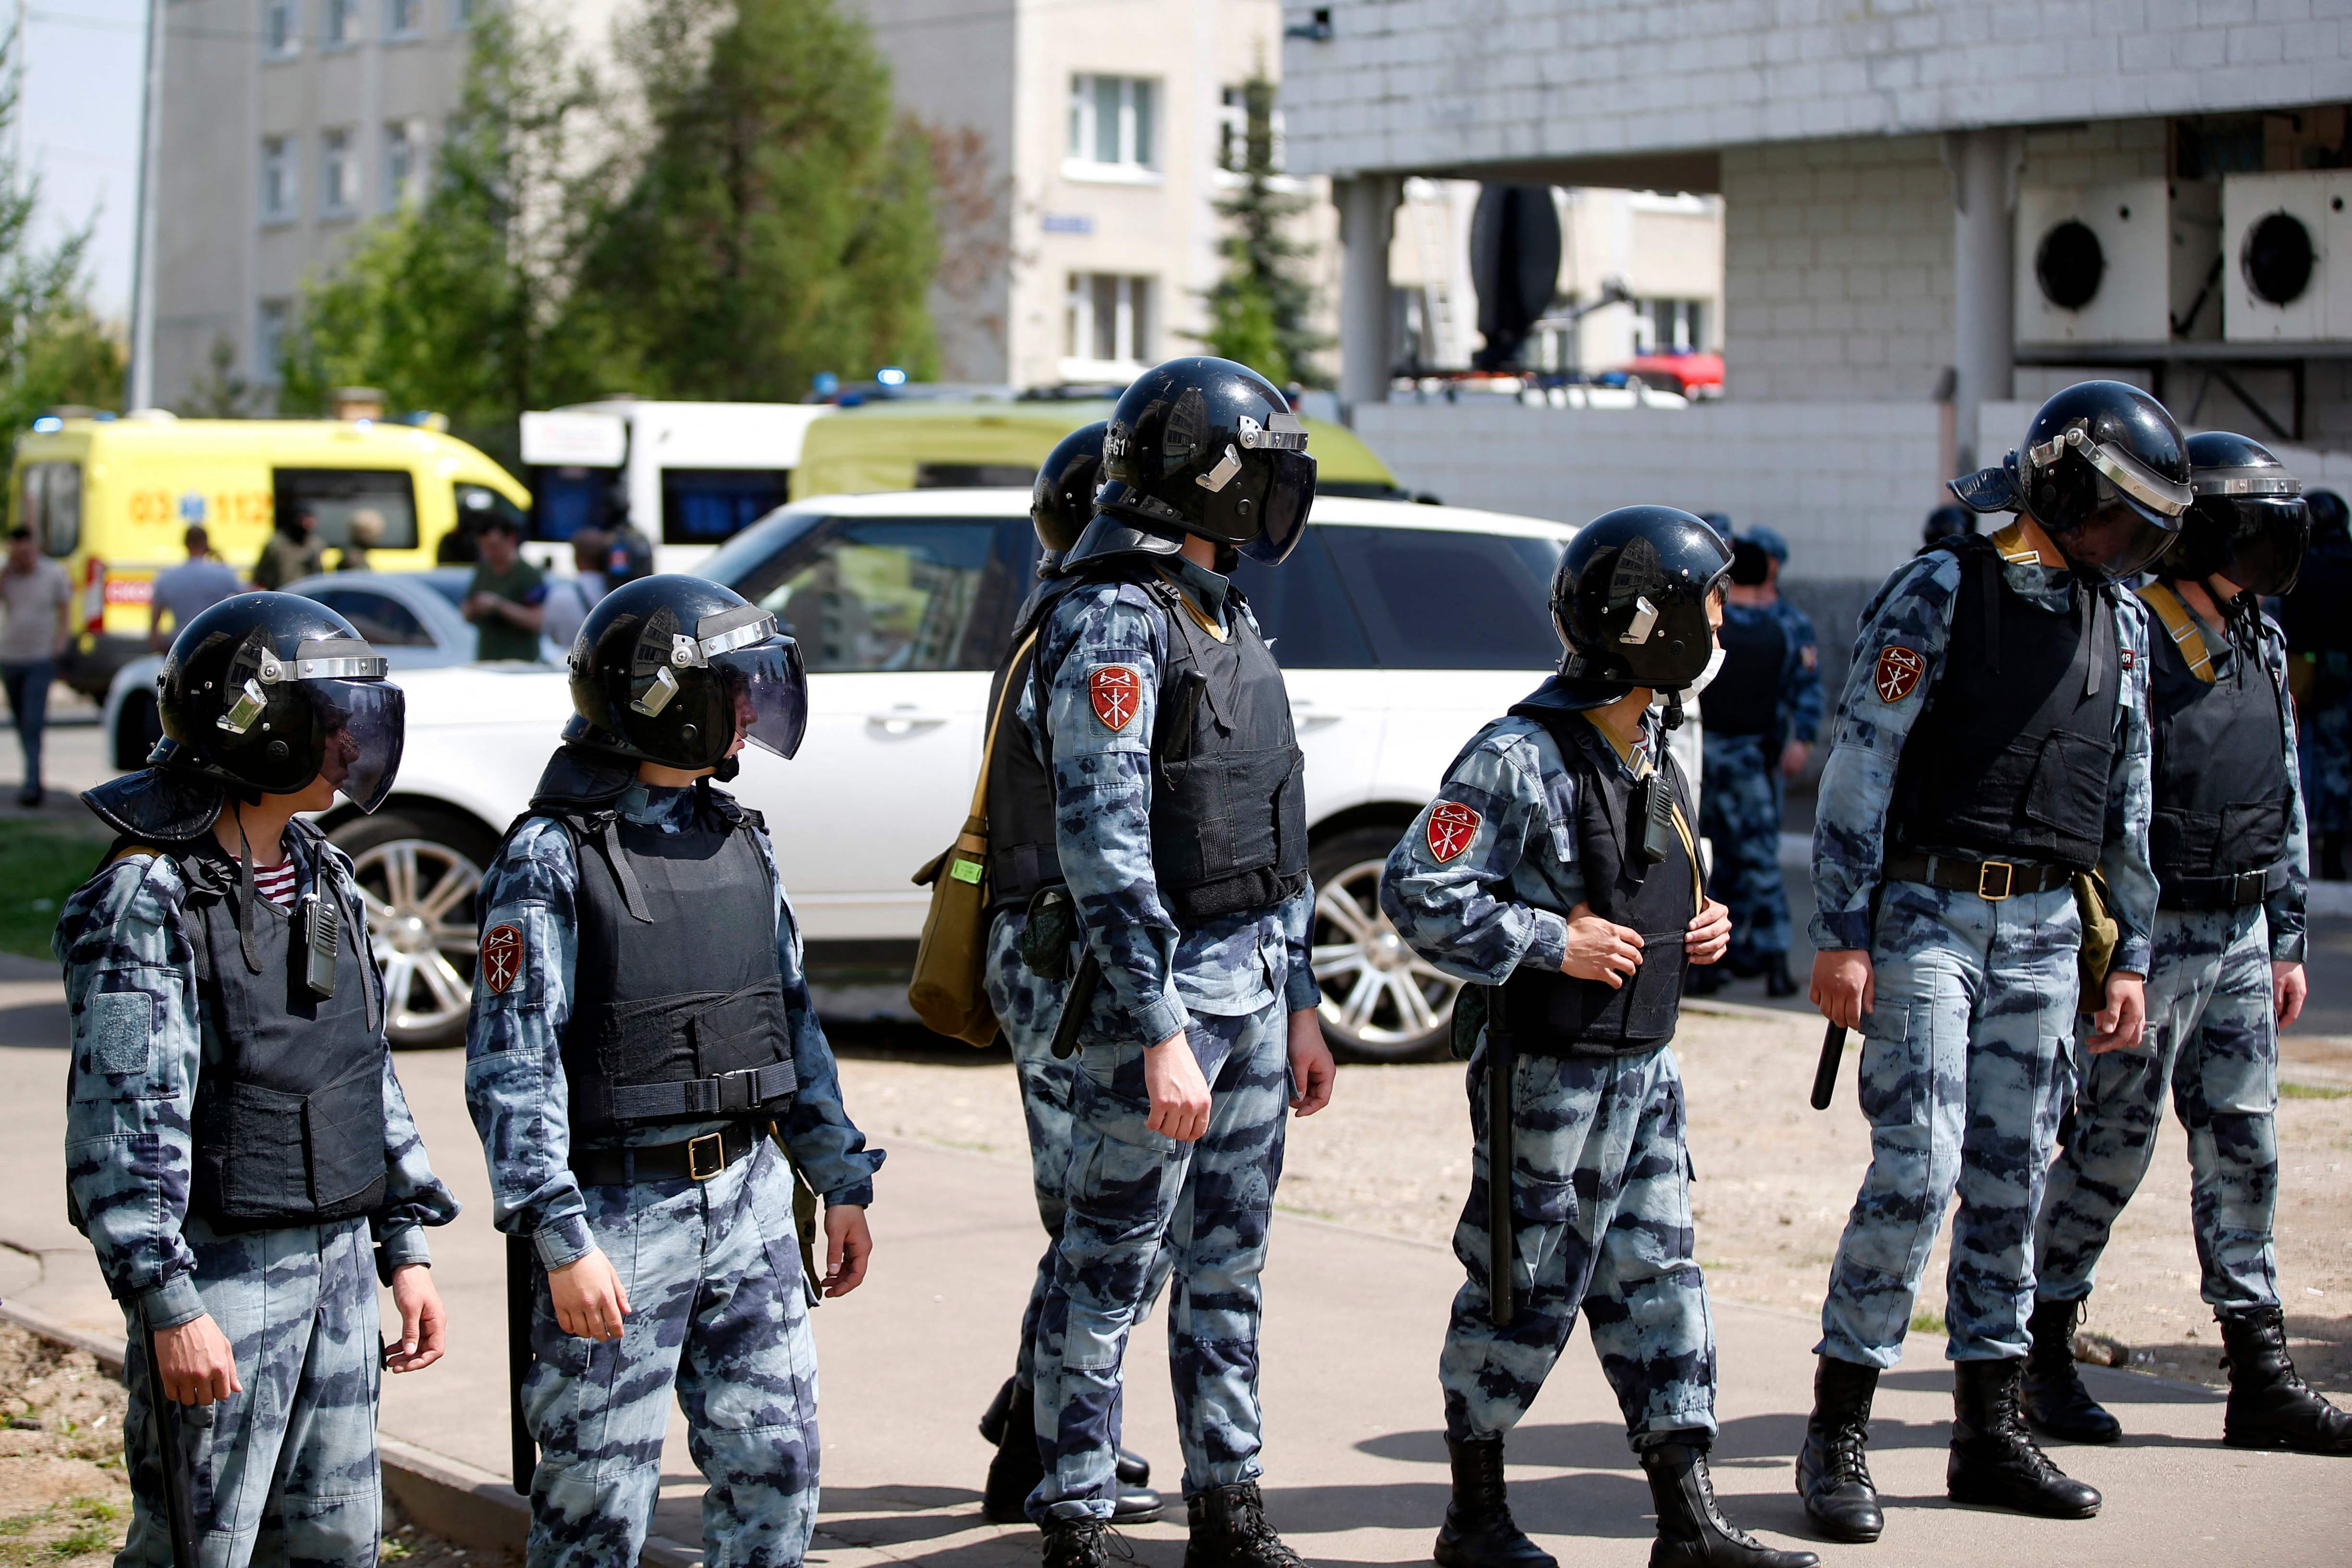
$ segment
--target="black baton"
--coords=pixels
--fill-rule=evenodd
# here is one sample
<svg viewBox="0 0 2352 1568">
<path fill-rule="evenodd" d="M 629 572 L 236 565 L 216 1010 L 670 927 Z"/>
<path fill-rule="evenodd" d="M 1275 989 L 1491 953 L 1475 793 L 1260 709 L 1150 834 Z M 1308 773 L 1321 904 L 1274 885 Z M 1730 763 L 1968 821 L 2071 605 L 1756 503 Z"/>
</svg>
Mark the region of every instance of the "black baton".
<svg viewBox="0 0 2352 1568">
<path fill-rule="evenodd" d="M 1515 1052 L 1507 1031 L 1500 1025 L 1501 994 L 1499 986 L 1491 993 L 1486 1034 L 1489 1190 L 1487 1221 L 1490 1236 L 1490 1311 L 1496 1327 L 1509 1326 L 1515 1316 L 1515 1237 L 1510 1186 L 1515 1161 L 1512 1080 L 1515 1073 Z"/>
<path fill-rule="evenodd" d="M 510 1236 L 506 1238 L 508 1338 L 512 1487 L 519 1495 L 530 1496 L 538 1460 L 537 1447 L 525 1418 L 522 1397 L 524 1384 L 532 1363 L 531 1332 L 537 1271 L 536 1253 L 530 1238 Z"/>
<path fill-rule="evenodd" d="M 1066 994 L 1051 1045 L 1052 1053 L 1057 1058 L 1067 1058 L 1079 1048 L 1078 1037 L 1091 1006 L 1102 973 L 1099 962 L 1090 943 L 1087 948 Z"/>
<path fill-rule="evenodd" d="M 199 1560 L 194 1547 L 190 1510 L 190 1479 L 178 1405 L 168 1397 L 159 1366 L 153 1329 L 147 1324 L 143 1310 L 142 1315 L 147 1397 L 155 1431 L 156 1457 L 161 1472 L 164 1510 L 175 1568 L 197 1568 Z"/>
<path fill-rule="evenodd" d="M 1827 1026 L 1811 1093 L 1811 1104 L 1817 1111 L 1828 1109 L 1833 1095 L 1847 1033 L 1846 1026 L 1832 1022 Z"/>
</svg>

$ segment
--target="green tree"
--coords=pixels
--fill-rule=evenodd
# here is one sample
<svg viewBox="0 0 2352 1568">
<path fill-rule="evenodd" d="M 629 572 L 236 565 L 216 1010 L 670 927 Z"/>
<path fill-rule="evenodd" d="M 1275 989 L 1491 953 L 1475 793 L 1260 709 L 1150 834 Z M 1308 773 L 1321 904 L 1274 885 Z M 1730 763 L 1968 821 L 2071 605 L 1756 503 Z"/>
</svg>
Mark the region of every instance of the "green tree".
<svg viewBox="0 0 2352 1568">
<path fill-rule="evenodd" d="M 636 73 L 646 121 L 645 157 L 589 257 L 574 302 L 574 317 L 600 321 L 587 335 L 616 345 L 648 395 L 782 401 L 803 397 L 818 371 L 857 376 L 893 363 L 919 377 L 935 373 L 936 342 L 926 299 L 940 251 L 932 209 L 931 142 L 920 123 L 894 110 L 889 74 L 864 21 L 832 0 L 654 0 L 623 50 Z"/>
<path fill-rule="evenodd" d="M 1224 274 L 1205 294 L 1211 324 L 1201 339 L 1212 353 L 1257 369 L 1278 385 L 1296 380 L 1310 386 L 1328 384 L 1315 358 L 1331 341 L 1307 325 L 1317 292 L 1300 267 L 1315 248 L 1292 237 L 1291 227 L 1311 205 L 1308 197 L 1279 189 L 1274 121 L 1276 85 L 1259 71 L 1242 89 L 1245 116 L 1241 144 L 1227 150 L 1225 163 L 1243 180 L 1235 191 L 1215 203 L 1217 212 L 1234 226 L 1221 245 L 1226 260 Z"/>
</svg>

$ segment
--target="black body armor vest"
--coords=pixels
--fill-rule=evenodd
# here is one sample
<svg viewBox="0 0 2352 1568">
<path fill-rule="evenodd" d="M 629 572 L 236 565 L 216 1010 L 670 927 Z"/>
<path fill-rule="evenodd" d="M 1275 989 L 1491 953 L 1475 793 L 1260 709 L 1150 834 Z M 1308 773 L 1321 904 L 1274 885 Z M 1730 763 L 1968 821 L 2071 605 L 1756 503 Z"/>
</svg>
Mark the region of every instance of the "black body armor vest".
<svg viewBox="0 0 2352 1568">
<path fill-rule="evenodd" d="M 1055 790 L 1048 760 L 1039 756 L 1029 730 L 1017 717 L 1019 683 L 1033 680 L 1035 647 L 1022 647 L 1069 583 L 1058 579 L 1041 585 L 1019 611 L 1011 639 L 1013 653 L 992 682 L 988 712 L 998 715 L 992 748 L 987 760 L 988 780 L 984 806 L 990 831 L 988 870 L 991 915 L 1005 908 L 1025 905 L 1036 890 L 1063 883 L 1055 834 Z M 1043 684 L 1037 686 L 1037 700 L 1044 701 Z"/>
<path fill-rule="evenodd" d="M 1048 587 L 1033 616 L 1039 624 L 1067 587 L 1116 574 L 1144 585 L 1160 602 L 1170 631 L 1157 693 L 1150 821 L 1155 871 L 1161 898 L 1179 921 L 1187 924 L 1278 903 L 1307 886 L 1307 850 L 1301 752 L 1296 743 L 1285 681 L 1272 654 L 1247 618 L 1234 612 L 1223 642 L 1195 624 L 1175 589 L 1146 568 L 1118 559 L 1100 574 L 1090 574 Z M 1023 902 L 1039 888 L 1062 881 L 1055 837 L 1054 794 L 1048 761 L 1036 755 L 1025 730 L 1007 716 L 992 759 L 988 799 L 992 907 Z M 1049 677 L 1029 659 L 1010 675 L 1045 685 Z M 1230 605 L 1236 613 L 1244 602 L 1235 589 Z"/>
<path fill-rule="evenodd" d="M 1981 859 L 2023 860 L 2087 871 L 2095 868 L 2104 839 L 2120 683 L 2115 608 L 2104 591 L 2076 584 L 2068 611 L 2053 614 L 2010 591 L 2002 580 L 2000 555 L 1990 539 L 1970 535 L 1943 543 L 1963 560 L 1945 666 L 1904 746 L 1890 815 L 1891 842 L 1927 852 L 1955 852 Z"/>
<path fill-rule="evenodd" d="M 1769 614 L 1754 618 L 1727 615 L 1717 637 L 1725 652 L 1724 664 L 1704 695 L 1704 716 L 1707 733 L 1721 736 L 1769 736 L 1778 729 L 1780 680 L 1789 651 L 1786 630 L 1778 617 Z"/>
<path fill-rule="evenodd" d="M 1498 991 L 1499 1022 L 1520 1052 L 1543 1055 L 1633 1055 L 1654 1049 L 1673 1037 L 1688 961 L 1685 945 L 1689 922 L 1698 914 L 1698 878 L 1681 832 L 1674 833 L 1664 859 L 1650 864 L 1640 854 L 1644 826 L 1633 804 L 1639 784 L 1625 777 L 1609 741 L 1580 713 L 1529 712 L 1547 727 L 1577 782 L 1575 831 L 1588 902 L 1595 914 L 1639 931 L 1643 941 L 1642 963 L 1620 988 L 1559 973 L 1518 968 Z M 1660 743 L 1657 782 L 1670 789 L 1685 827 L 1696 820 L 1684 781 L 1668 748 Z"/>
<path fill-rule="evenodd" d="M 2255 879 L 2263 895 L 2284 885 L 2293 788 L 2285 767 L 2284 698 L 2258 656 L 2240 647 L 2229 672 L 2211 681 L 2199 679 L 2169 636 L 2152 636 L 2153 796 L 2149 850 L 2163 908 L 2211 909 L 2249 902 L 2247 879 Z"/>
<path fill-rule="evenodd" d="M 182 927 L 194 948 L 200 1001 L 212 1023 L 194 1099 L 192 1208 L 224 1233 L 326 1223 L 368 1215 L 381 1205 L 386 1186 L 383 997 L 358 891 L 331 866 L 319 830 L 299 818 L 287 826 L 313 871 L 310 892 L 290 913 L 241 885 L 239 868 L 210 844 L 182 845 L 170 851 L 190 886 Z M 310 939 L 320 904 L 339 924 L 331 952 L 333 994 L 320 998 L 309 984 Z"/>
<path fill-rule="evenodd" d="M 573 1138 L 593 1139 L 643 1126 L 733 1118 L 772 1120 L 788 1109 L 797 1084 L 784 1011 L 772 879 L 753 836 L 761 819 L 705 786 L 694 824 L 675 834 L 625 821 L 613 813 L 564 813 L 578 864 L 576 994 L 562 1042 Z"/>
</svg>

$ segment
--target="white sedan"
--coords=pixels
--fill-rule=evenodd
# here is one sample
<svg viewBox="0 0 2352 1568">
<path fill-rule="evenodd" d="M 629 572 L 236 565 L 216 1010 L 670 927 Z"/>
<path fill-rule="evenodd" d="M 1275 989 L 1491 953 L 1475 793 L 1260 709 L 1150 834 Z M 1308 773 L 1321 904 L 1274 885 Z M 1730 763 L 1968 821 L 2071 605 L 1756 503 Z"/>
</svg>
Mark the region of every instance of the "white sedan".
<svg viewBox="0 0 2352 1568">
<path fill-rule="evenodd" d="M 1036 547 L 1023 491 L 989 489 L 814 498 L 775 511 L 711 555 L 701 572 L 770 609 L 802 645 L 810 677 L 811 724 L 796 761 L 749 751 L 735 792 L 767 816 L 817 977 L 835 1016 L 897 1013 L 928 898 L 909 878 L 953 837 L 966 813 L 982 749 L 988 690 L 1016 607 L 1033 583 Z M 1303 751 L 1317 900 L 1314 964 L 1326 990 L 1325 1023 L 1336 1045 L 1360 1058 L 1424 1055 L 1443 1042 L 1458 984 L 1413 956 L 1377 909 L 1378 879 L 1386 856 L 1469 734 L 1542 680 L 1559 655 L 1547 608 L 1549 581 L 1570 529 L 1549 521 L 1420 504 L 1325 497 L 1300 547 L 1278 571 L 1244 562 L 1239 576 L 1286 671 Z M 374 817 L 330 816 L 331 832 L 368 868 L 383 868 L 375 936 L 394 979 L 394 1037 L 403 1044 L 450 1043 L 461 1037 L 474 960 L 471 896 L 505 829 L 521 813 L 572 708 L 560 672 L 480 666 L 404 675 L 409 725 L 397 791 Z"/>
</svg>

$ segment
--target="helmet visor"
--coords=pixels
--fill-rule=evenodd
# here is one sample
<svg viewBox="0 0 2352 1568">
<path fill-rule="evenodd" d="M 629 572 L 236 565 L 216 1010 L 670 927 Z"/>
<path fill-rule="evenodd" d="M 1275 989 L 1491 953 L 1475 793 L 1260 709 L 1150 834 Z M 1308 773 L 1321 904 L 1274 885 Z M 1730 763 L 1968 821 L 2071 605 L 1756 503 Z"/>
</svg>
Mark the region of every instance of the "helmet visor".
<svg viewBox="0 0 2352 1568">
<path fill-rule="evenodd" d="M 1254 537 L 1238 546 L 1240 552 L 1267 565 L 1279 565 L 1296 547 L 1304 532 L 1315 493 L 1317 466 L 1314 458 L 1303 451 L 1274 449 L 1258 454 L 1267 462 L 1268 477 L 1260 507 L 1259 527 Z"/>
<path fill-rule="evenodd" d="M 404 741 L 404 693 L 389 680 L 307 679 L 302 686 L 315 706 L 320 737 L 320 774 L 362 813 L 373 813 L 389 795 L 399 769 Z"/>
<path fill-rule="evenodd" d="M 721 679 L 733 705 L 736 737 L 785 759 L 793 757 L 804 736 L 808 714 L 807 685 L 801 652 L 794 638 L 774 633 L 759 643 L 711 656 L 709 666 Z"/>
<path fill-rule="evenodd" d="M 2168 551 L 2179 535 L 2177 518 L 2154 518 L 2136 503 L 2118 497 L 2099 507 L 2077 527 L 2063 531 L 2051 531 L 2051 538 L 2074 569 L 2088 579 L 2104 582 L 2118 581 L 2147 569 Z"/>
<path fill-rule="evenodd" d="M 2265 596 L 2290 592 L 2297 580 L 2310 533 L 2310 510 L 2301 497 L 2242 498 L 2224 503 L 2236 524 L 2228 538 L 2229 555 L 2220 573 L 2246 593 Z"/>
</svg>

